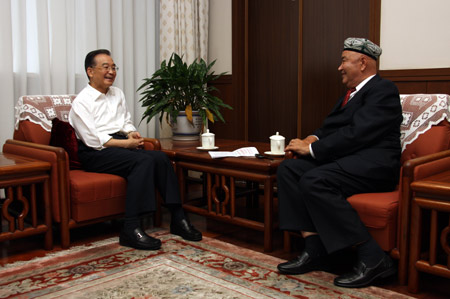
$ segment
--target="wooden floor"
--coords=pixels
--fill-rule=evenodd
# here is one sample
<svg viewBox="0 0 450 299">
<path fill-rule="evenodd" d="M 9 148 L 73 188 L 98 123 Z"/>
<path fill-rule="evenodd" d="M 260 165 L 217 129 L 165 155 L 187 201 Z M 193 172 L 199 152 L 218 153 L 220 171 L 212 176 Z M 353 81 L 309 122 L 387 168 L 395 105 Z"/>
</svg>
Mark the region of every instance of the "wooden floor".
<svg viewBox="0 0 450 299">
<path fill-rule="evenodd" d="M 214 238 L 243 247 L 257 251 L 263 252 L 263 237 L 262 233 L 249 230 L 214 221 L 208 221 L 203 217 L 190 214 L 190 218 L 192 223 L 203 232 L 204 236 Z M 18 261 L 26 261 L 34 258 L 43 256 L 48 253 L 43 247 L 43 236 L 35 236 L 27 238 L 2 242 L 0 244 L 0 264 L 2 265 Z M 450 298 L 450 287 L 447 286 L 450 280 L 426 275 L 421 275 L 421 292 L 418 294 L 411 294 L 407 292 L 406 286 L 399 285 L 395 277 L 377 283 L 377 286 L 388 289 L 417 298 Z M 88 244 L 103 239 L 111 237 L 118 236 L 121 226 L 121 221 L 112 221 L 74 229 L 71 232 L 72 245 L 77 245 Z M 301 246 L 301 240 L 294 241 L 294 246 L 299 248 L 290 253 L 284 252 L 282 248 L 282 233 L 278 230 L 275 234 L 275 250 L 269 254 L 284 259 L 291 259 L 297 254 Z M 335 254 L 335 259 L 341 262 L 335 264 L 333 272 L 337 274 L 347 271 L 352 264 L 352 251 Z M 170 216 L 166 213 L 163 214 L 163 227 L 168 228 L 170 221 Z M 59 240 L 56 229 L 55 237 L 55 245 L 53 251 L 60 251 Z"/>
</svg>

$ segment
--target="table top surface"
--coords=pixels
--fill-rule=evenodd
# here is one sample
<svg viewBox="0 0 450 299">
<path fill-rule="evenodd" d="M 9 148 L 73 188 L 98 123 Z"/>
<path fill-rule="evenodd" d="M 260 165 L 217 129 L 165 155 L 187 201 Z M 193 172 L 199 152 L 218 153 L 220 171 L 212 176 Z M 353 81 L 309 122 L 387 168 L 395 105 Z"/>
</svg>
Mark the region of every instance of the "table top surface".
<svg viewBox="0 0 450 299">
<path fill-rule="evenodd" d="M 195 149 L 201 146 L 201 140 L 189 141 L 180 141 L 172 140 L 172 138 L 163 138 L 159 139 L 163 151 L 179 151 L 185 149 Z M 222 139 L 216 139 L 214 144 L 220 148 L 217 150 L 222 150 L 221 147 L 228 146 L 238 146 L 236 149 L 240 147 L 240 145 L 248 143 L 248 142 L 240 140 Z"/>
<path fill-rule="evenodd" d="M 273 159 L 259 159 L 255 157 L 230 157 L 213 159 L 207 151 L 196 148 L 201 146 L 200 141 L 174 141 L 170 139 L 160 139 L 162 151 L 166 152 L 171 158 L 185 162 L 192 162 L 217 166 L 228 168 L 232 168 L 263 171 L 269 172 L 273 172 L 284 159 L 284 157 L 268 156 Z M 256 147 L 259 153 L 262 154 L 270 150 L 270 144 L 261 142 L 252 142 L 237 140 L 217 139 L 214 144 L 218 147 L 215 151 L 233 151 L 240 148 L 247 147 Z"/>
<path fill-rule="evenodd" d="M 32 172 L 33 171 L 45 171 L 50 169 L 51 165 L 49 162 L 41 161 L 21 156 L 10 154 L 4 154 L 0 153 L 0 176 L 7 175 Z"/>
</svg>

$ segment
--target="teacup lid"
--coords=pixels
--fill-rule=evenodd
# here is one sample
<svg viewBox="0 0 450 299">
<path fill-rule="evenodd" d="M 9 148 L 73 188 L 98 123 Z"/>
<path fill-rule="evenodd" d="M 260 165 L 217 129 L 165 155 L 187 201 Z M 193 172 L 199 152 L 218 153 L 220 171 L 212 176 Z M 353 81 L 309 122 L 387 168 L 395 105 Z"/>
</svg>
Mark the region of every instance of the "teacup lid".
<svg viewBox="0 0 450 299">
<path fill-rule="evenodd" d="M 279 140 L 284 140 L 285 138 L 284 136 L 280 135 L 279 136 L 279 132 L 276 132 L 276 134 L 271 136 L 270 139 Z"/>
<path fill-rule="evenodd" d="M 202 134 L 202 136 L 207 137 L 214 136 L 214 133 L 210 133 L 208 128 L 207 131 L 207 132 Z"/>
</svg>

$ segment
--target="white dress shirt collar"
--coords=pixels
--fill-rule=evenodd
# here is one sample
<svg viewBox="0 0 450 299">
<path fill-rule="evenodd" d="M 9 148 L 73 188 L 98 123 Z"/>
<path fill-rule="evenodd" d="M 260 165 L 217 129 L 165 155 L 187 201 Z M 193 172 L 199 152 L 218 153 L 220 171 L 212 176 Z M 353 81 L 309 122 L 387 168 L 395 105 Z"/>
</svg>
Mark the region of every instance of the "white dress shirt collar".
<svg viewBox="0 0 450 299">
<path fill-rule="evenodd" d="M 372 79 L 375 75 L 372 75 L 370 76 L 364 80 L 354 88 L 356 88 L 356 91 L 354 93 L 358 92 L 361 88 L 362 89 L 365 84 Z"/>
</svg>

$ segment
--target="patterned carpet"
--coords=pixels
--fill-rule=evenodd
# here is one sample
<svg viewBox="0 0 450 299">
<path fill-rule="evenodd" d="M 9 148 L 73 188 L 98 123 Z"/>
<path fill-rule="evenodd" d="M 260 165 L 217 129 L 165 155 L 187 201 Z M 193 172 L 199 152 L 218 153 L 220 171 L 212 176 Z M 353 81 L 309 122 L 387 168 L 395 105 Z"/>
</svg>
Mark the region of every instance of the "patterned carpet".
<svg viewBox="0 0 450 299">
<path fill-rule="evenodd" d="M 282 260 L 206 237 L 202 242 L 187 242 L 161 229 L 148 232 L 162 240 L 163 244 L 160 251 L 142 251 L 120 246 L 117 237 L 87 245 L 73 248 L 27 262 L 19 262 L 0 267 L 0 298 L 407 298 L 406 296 L 375 287 L 360 289 L 347 289 L 335 287 L 332 283 L 333 275 L 322 272 L 314 272 L 304 275 L 290 276 L 280 275 L 275 267 Z"/>
</svg>

